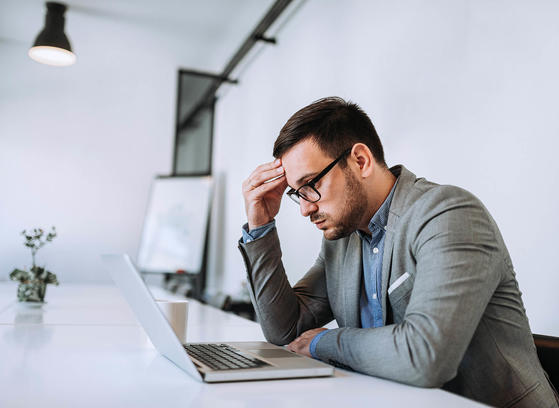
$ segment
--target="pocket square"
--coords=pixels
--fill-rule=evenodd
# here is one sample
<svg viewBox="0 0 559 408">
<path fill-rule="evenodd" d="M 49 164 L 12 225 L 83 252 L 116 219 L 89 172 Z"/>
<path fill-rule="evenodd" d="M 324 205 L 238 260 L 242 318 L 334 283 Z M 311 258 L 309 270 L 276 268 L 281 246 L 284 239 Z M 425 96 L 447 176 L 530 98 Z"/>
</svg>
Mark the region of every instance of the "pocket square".
<svg viewBox="0 0 559 408">
<path fill-rule="evenodd" d="M 405 281 L 410 277 L 409 273 L 407 272 L 406 272 L 402 275 L 392 283 L 388 289 L 388 296 Z"/>
</svg>

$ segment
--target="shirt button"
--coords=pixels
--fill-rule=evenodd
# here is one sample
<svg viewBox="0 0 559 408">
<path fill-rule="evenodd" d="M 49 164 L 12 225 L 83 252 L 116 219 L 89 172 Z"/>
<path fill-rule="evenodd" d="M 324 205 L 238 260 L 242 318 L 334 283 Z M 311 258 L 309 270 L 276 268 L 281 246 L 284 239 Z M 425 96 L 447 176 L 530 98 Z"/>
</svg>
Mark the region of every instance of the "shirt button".
<svg viewBox="0 0 559 408">
<path fill-rule="evenodd" d="M 375 301 L 377 299 L 377 295 L 375 292 L 372 296 L 372 297 Z"/>
<path fill-rule="evenodd" d="M 374 247 L 376 248 L 373 248 L 373 253 L 376 254 L 379 252 L 378 248 Z"/>
</svg>

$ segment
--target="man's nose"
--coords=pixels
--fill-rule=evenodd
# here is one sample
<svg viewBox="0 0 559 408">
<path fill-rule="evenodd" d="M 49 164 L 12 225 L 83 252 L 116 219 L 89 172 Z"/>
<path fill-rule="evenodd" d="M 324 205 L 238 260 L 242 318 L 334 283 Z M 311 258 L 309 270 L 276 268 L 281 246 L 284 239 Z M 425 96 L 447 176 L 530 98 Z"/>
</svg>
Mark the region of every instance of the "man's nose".
<svg viewBox="0 0 559 408">
<path fill-rule="evenodd" d="M 300 204 L 300 208 L 301 214 L 305 217 L 306 217 L 317 211 L 318 207 L 316 203 L 311 203 L 303 199 L 301 199 Z"/>
</svg>

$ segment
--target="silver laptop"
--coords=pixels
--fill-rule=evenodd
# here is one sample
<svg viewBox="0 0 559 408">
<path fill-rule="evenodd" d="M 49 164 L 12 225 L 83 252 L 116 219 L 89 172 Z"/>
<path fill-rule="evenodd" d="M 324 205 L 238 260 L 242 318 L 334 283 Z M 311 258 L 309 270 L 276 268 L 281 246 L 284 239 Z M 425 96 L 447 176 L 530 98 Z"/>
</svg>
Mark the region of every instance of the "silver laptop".
<svg viewBox="0 0 559 408">
<path fill-rule="evenodd" d="M 207 382 L 217 382 L 330 376 L 335 372 L 332 367 L 316 360 L 302 356 L 266 342 L 248 342 L 181 344 L 167 320 L 155 302 L 149 290 L 128 255 L 119 254 L 117 255 L 102 255 L 102 259 L 112 278 L 130 305 L 140 323 L 156 348 L 161 354 L 194 378 Z"/>
</svg>

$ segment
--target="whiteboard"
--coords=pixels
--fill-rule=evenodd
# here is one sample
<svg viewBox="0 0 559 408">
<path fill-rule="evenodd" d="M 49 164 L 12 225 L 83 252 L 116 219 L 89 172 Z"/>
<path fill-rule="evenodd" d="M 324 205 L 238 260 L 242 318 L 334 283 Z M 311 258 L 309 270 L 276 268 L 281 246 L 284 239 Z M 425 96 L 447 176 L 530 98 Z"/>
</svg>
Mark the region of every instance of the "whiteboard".
<svg viewBox="0 0 559 408">
<path fill-rule="evenodd" d="M 178 177 L 158 178 L 154 180 L 147 209 L 138 255 L 138 266 L 142 272 L 160 272 L 165 273 L 183 271 L 190 273 L 199 273 L 202 267 L 212 188 L 212 182 L 211 177 Z"/>
</svg>

